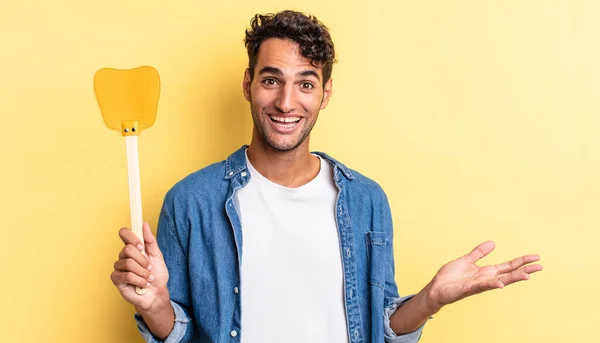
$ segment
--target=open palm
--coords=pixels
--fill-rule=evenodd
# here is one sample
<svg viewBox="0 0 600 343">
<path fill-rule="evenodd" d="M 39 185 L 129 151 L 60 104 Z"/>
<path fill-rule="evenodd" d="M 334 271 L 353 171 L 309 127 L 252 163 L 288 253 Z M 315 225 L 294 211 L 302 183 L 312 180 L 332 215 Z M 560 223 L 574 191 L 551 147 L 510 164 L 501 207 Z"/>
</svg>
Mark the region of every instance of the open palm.
<svg viewBox="0 0 600 343">
<path fill-rule="evenodd" d="M 486 256 L 495 249 L 494 242 L 488 241 L 479 245 L 468 254 L 448 263 L 441 268 L 433 279 L 430 294 L 432 300 L 440 307 L 452 303 L 469 296 L 490 290 L 504 287 L 515 282 L 529 279 L 530 274 L 542 270 L 542 266 L 538 264 L 529 264 L 540 259 L 539 255 L 525 255 L 500 264 L 480 267 L 474 264 L 480 259 Z"/>
</svg>

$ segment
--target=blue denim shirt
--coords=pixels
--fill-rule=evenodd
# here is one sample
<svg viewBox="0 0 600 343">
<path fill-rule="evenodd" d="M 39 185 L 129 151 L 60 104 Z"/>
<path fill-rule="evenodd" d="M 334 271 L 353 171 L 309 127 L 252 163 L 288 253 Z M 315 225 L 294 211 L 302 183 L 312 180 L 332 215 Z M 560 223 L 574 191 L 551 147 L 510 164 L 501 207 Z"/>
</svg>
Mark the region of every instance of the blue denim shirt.
<svg viewBox="0 0 600 343">
<path fill-rule="evenodd" d="M 243 331 L 240 306 L 243 289 L 240 285 L 240 268 L 243 250 L 243 238 L 236 191 L 247 184 L 251 177 L 246 164 L 245 150 L 247 146 L 243 146 L 224 161 L 206 167 L 188 176 L 179 182 L 166 194 L 159 218 L 157 238 L 170 275 L 168 286 L 175 315 L 175 325 L 164 343 L 193 342 L 239 342 Z M 368 342 L 389 342 L 416 343 L 421 335 L 422 327 L 410 334 L 396 336 L 390 327 L 389 317 L 408 297 L 399 297 L 394 277 L 393 238 L 392 219 L 386 195 L 378 184 L 355 171 L 349 169 L 326 154 L 315 152 L 332 165 L 335 183 L 339 190 L 335 213 L 342 255 L 345 303 L 348 335 L 351 343 Z M 147 342 L 158 342 L 137 313 L 135 317 L 141 334 Z M 282 306 L 293 306 L 295 296 L 291 293 L 288 299 L 282 299 Z"/>
</svg>

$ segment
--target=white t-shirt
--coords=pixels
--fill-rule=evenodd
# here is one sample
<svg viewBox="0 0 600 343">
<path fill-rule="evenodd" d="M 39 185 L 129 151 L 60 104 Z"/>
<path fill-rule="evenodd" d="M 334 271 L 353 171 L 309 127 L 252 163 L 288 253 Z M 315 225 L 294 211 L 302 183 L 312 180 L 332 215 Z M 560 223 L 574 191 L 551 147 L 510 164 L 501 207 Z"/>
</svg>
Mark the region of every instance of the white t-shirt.
<svg viewBox="0 0 600 343">
<path fill-rule="evenodd" d="M 328 162 L 319 157 L 321 162 L 320 172 L 316 178 L 299 188 L 289 188 L 273 183 L 258 173 L 247 160 L 251 178 L 248 184 L 236 192 L 239 201 L 243 243 L 241 274 L 241 343 L 295 343 L 347 343 L 348 339 L 343 291 L 343 274 L 339 240 L 335 218 L 335 207 L 338 191 L 334 183 L 332 169 Z"/>
</svg>

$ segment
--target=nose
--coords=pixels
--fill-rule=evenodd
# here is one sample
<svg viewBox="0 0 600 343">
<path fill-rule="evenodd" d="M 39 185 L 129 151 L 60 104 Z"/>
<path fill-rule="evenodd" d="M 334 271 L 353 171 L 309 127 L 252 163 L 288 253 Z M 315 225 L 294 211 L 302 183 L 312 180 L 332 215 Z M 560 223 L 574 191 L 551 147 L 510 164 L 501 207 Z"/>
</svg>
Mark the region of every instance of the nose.
<svg viewBox="0 0 600 343">
<path fill-rule="evenodd" d="M 275 106 L 279 111 L 283 113 L 287 113 L 295 110 L 294 106 L 295 100 L 294 90 L 293 85 L 286 85 L 280 88 L 275 102 Z"/>
</svg>

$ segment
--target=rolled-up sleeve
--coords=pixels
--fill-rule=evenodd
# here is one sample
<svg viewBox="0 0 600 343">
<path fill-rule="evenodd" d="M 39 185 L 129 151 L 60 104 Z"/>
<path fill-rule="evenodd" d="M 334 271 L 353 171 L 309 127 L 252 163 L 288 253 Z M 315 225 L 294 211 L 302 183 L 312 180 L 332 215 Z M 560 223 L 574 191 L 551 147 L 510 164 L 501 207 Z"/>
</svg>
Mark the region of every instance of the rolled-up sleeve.
<svg viewBox="0 0 600 343">
<path fill-rule="evenodd" d="M 155 338 L 145 323 L 141 315 L 137 312 L 134 316 L 136 322 L 140 333 L 147 343 L 182 343 L 184 338 L 190 321 L 184 309 L 175 302 L 171 301 L 171 304 L 173 307 L 175 315 L 175 320 L 173 329 L 169 335 L 164 341 L 160 341 Z"/>
<path fill-rule="evenodd" d="M 410 333 L 401 335 L 397 335 L 391 328 L 390 319 L 392 315 L 402 304 L 411 299 L 414 295 L 409 296 L 390 298 L 388 302 L 390 304 L 384 308 L 384 335 L 386 343 L 414 343 L 418 342 L 422 334 L 423 329 L 425 324 L 424 324 L 416 330 Z"/>
</svg>

